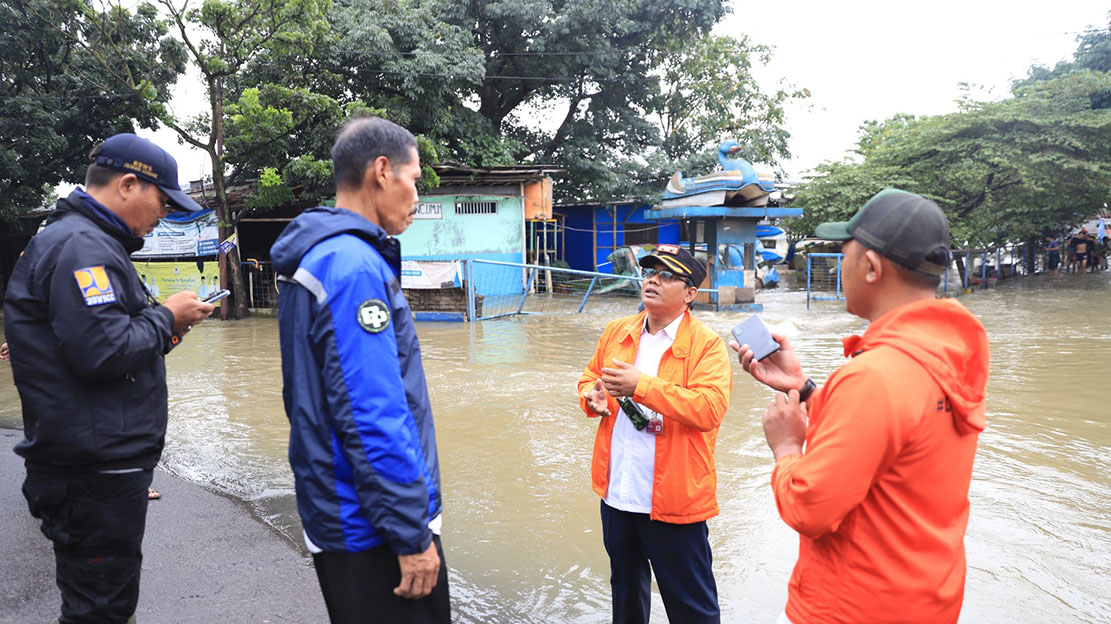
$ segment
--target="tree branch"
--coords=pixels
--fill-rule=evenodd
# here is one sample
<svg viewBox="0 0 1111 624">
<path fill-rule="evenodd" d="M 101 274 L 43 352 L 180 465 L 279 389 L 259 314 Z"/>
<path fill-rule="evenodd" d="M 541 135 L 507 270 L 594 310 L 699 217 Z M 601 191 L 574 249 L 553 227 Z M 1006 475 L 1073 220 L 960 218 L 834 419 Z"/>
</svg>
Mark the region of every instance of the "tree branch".
<svg viewBox="0 0 1111 624">
<path fill-rule="evenodd" d="M 601 92 L 587 94 L 583 92 L 583 83 L 580 77 L 575 97 L 571 101 L 567 113 L 551 140 L 545 143 L 532 152 L 534 155 L 538 153 L 543 154 L 545 159 L 551 159 L 554 155 L 555 151 L 561 143 L 565 141 L 580 104 L 583 102 L 591 99 Z"/>
<path fill-rule="evenodd" d="M 206 144 L 195 138 L 186 130 L 180 126 L 175 121 L 168 119 L 159 119 L 168 127 L 172 129 L 186 142 L 198 148 L 210 153 L 213 146 L 210 144 Z"/>
<path fill-rule="evenodd" d="M 158 0 L 162 5 L 166 7 L 178 28 L 183 43 L 190 52 L 203 75 L 208 79 L 212 77 L 207 70 L 204 63 L 204 55 L 193 43 L 189 37 L 185 25 L 184 12 L 188 4 L 188 0 L 183 4 L 180 12 L 173 5 L 171 0 Z"/>
</svg>

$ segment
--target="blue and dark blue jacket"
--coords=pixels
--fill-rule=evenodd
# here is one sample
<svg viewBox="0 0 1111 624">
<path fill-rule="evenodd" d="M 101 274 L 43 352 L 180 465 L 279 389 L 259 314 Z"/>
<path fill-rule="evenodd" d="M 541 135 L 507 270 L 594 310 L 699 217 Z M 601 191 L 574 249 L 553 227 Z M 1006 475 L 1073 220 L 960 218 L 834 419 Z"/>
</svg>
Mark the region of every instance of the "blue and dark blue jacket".
<svg viewBox="0 0 1111 624">
<path fill-rule="evenodd" d="M 346 209 L 320 207 L 307 210 L 289 224 L 270 251 L 280 281 L 279 318 L 285 406 L 291 425 L 289 456 L 294 474 L 299 512 L 308 538 L 326 553 L 360 552 L 387 543 L 399 556 L 422 552 L 432 543 L 429 522 L 441 513 L 440 478 L 432 414 L 413 317 L 400 286 L 400 244 L 377 225 Z"/>
</svg>

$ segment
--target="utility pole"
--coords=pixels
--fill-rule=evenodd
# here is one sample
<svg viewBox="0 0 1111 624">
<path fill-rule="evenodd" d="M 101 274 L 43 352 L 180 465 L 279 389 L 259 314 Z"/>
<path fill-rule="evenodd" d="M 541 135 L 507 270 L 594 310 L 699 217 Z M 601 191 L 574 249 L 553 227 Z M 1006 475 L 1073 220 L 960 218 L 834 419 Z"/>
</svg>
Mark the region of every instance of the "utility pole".
<svg viewBox="0 0 1111 624">
<path fill-rule="evenodd" d="M 222 101 L 222 77 L 216 77 L 216 140 L 217 160 L 222 168 L 223 146 Z M 218 264 L 221 283 L 221 288 L 231 289 L 228 279 L 227 262 L 227 254 L 222 252 L 218 248 Z M 222 219 L 218 219 L 218 232 L 219 244 L 228 238 L 227 226 Z M 228 300 L 226 299 L 220 304 L 220 319 L 225 322 L 228 318 Z M 237 292 L 238 297 L 243 295 Z M 228 215 L 230 219 L 230 210 Z"/>
</svg>

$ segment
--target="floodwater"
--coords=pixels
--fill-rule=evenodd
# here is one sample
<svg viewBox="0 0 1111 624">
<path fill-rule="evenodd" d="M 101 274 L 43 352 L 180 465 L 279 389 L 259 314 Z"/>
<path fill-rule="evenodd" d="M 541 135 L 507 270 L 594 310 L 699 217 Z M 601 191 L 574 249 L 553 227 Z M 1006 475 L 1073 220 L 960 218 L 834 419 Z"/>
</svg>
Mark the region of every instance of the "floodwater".
<svg viewBox="0 0 1111 624">
<path fill-rule="evenodd" d="M 606 321 L 635 310 L 635 300 L 610 303 L 582 314 L 550 314 L 492 320 L 476 324 L 421 324 L 419 328 L 439 440 L 444 496 L 444 536 L 457 623 L 589 623 L 609 621 L 608 563 L 601 540 L 598 499 L 590 489 L 589 466 L 596 423 L 578 411 L 575 384 Z M 1111 394 L 1111 273 L 1020 279 L 961 299 L 986 325 L 993 345 L 987 431 L 982 435 L 971 490 L 971 521 L 966 539 L 969 568 L 962 622 L 1111 622 L 1106 580 L 1111 577 L 1111 434 L 1106 422 Z M 277 320 L 257 318 L 235 323 L 205 322 L 169 357 L 170 423 L 163 465 L 170 472 L 247 501 L 259 517 L 298 543 L 300 534 L 286 454 L 288 427 L 282 406 Z M 797 547 L 797 536 L 777 518 L 769 485 L 772 463 L 758 420 L 773 393 L 750 380 L 735 362 L 735 386 L 717 446 L 721 515 L 709 522 L 723 620 L 727 622 L 773 622 L 782 608 Z M 764 318 L 789 330 L 810 376 L 822 380 L 841 363 L 839 337 L 863 330 L 866 323 L 845 313 L 841 302 L 819 302 L 808 312 L 801 291 L 763 293 Z M 0 367 L 0 426 L 19 426 L 18 402 L 8 367 Z M 722 336 L 746 314 L 699 312 L 699 316 Z M 667 621 L 657 594 L 653 604 L 653 622 Z"/>
</svg>

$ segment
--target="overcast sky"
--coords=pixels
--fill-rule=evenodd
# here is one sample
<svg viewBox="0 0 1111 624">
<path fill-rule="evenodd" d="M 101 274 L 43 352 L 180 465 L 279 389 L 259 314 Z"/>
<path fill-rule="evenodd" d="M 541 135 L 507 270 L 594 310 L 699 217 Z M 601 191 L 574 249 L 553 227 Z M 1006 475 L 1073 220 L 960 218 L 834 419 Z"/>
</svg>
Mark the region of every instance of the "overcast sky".
<svg viewBox="0 0 1111 624">
<path fill-rule="evenodd" d="M 1007 95 L 1011 80 L 1025 76 L 1031 64 L 1053 65 L 1072 56 L 1078 34 L 1089 28 L 1107 28 L 1110 3 L 1091 0 L 1057 0 L 1053 2 L 1026 0 L 936 0 L 930 3 L 851 0 L 779 0 L 773 3 L 734 1 L 734 12 L 717 27 L 718 34 L 747 34 L 759 43 L 775 46 L 772 64 L 760 73 L 770 88 L 778 77 L 813 94 L 805 104 L 789 109 L 790 148 L 795 158 L 783 164 L 789 177 L 796 177 L 823 161 L 841 159 L 856 140 L 858 127 L 867 120 L 884 120 L 900 112 L 917 115 L 953 112 L 962 82 L 977 85 L 978 99 L 999 99 Z M 179 161 L 181 183 L 208 175 L 212 169 L 204 153 L 178 144 L 172 130 L 139 131 L 169 149 Z M 175 90 L 175 108 L 180 112 L 207 103 L 197 82 L 183 79 Z"/>
<path fill-rule="evenodd" d="M 867 120 L 885 120 L 900 112 L 922 116 L 955 112 L 962 82 L 979 86 L 976 99 L 1001 99 L 1007 95 L 1012 79 L 1024 77 L 1032 64 L 1054 66 L 1058 61 L 1071 59 L 1079 33 L 1092 27 L 1107 28 L 1111 3 L 1091 0 L 1032 1 L 936 0 L 932 2 L 779 0 L 773 3 L 750 3 L 735 1 L 734 11 L 717 30 L 718 34 L 745 33 L 757 42 L 776 47 L 767 74 L 812 91 L 807 104 L 789 109 L 790 148 L 794 158 L 783 165 L 790 176 L 799 176 L 822 161 L 840 160 L 855 143 L 860 125 Z"/>
</svg>

